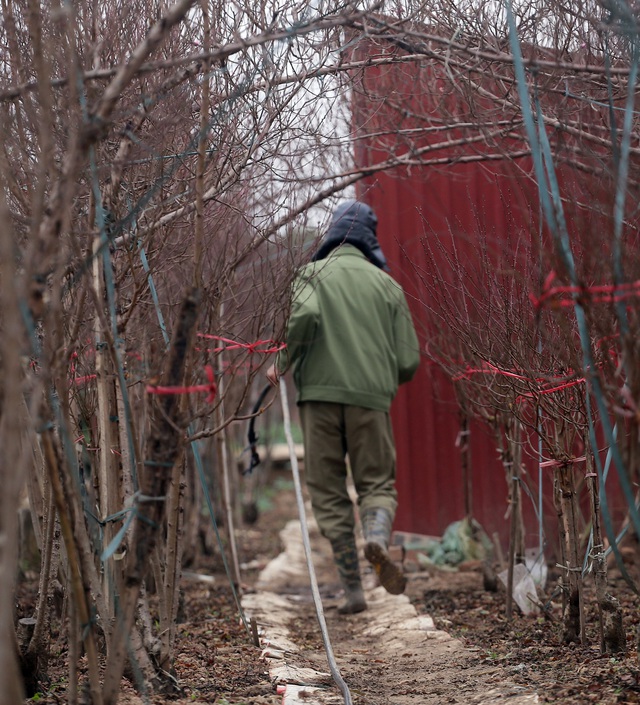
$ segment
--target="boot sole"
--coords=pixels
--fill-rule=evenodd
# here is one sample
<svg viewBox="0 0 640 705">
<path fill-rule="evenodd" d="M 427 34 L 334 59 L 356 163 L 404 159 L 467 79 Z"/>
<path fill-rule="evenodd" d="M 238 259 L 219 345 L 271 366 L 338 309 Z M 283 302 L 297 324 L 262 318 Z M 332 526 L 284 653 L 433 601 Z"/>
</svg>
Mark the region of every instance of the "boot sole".
<svg viewBox="0 0 640 705">
<path fill-rule="evenodd" d="M 365 545 L 364 553 L 366 558 L 373 567 L 383 588 L 389 593 L 395 595 L 401 594 L 405 591 L 407 580 L 400 569 L 396 566 L 382 546 L 375 542 L 370 542 Z"/>
</svg>

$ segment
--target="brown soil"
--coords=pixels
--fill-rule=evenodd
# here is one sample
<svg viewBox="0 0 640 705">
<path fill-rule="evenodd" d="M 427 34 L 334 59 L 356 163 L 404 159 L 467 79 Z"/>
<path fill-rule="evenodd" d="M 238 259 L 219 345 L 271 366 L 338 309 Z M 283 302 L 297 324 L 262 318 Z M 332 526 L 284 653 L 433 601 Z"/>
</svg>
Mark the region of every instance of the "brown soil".
<svg viewBox="0 0 640 705">
<path fill-rule="evenodd" d="M 640 702 L 640 672 L 636 647 L 636 633 L 639 621 L 638 602 L 616 569 L 610 570 L 610 591 L 623 605 L 628 648 L 626 654 L 601 655 L 597 633 L 597 618 L 590 581 L 587 587 L 587 644 L 564 645 L 560 641 L 561 605 L 551 601 L 547 616 L 525 617 L 516 612 L 510 623 L 505 618 L 505 592 L 485 592 L 480 570 L 410 574 L 406 593 L 418 614 L 428 614 L 434 619 L 437 634 L 449 633 L 427 642 L 428 646 L 404 651 L 375 633 L 363 638 L 362 627 L 373 610 L 346 618 L 338 616 L 334 608 L 337 591 L 335 575 L 318 572 L 333 650 L 355 705 L 421 705 L 451 703 L 536 702 L 572 703 L 596 703 L 603 705 Z M 212 556 L 188 571 L 213 576 L 213 583 L 190 578 L 184 580 L 184 614 L 178 629 L 175 670 L 183 695 L 170 701 L 161 695 L 139 696 L 132 683 L 126 682 L 120 702 L 132 705 L 147 701 L 156 705 L 203 703 L 219 705 L 281 705 L 282 699 L 269 677 L 268 665 L 242 622 L 219 557 Z M 256 524 L 239 529 L 238 548 L 244 571 L 244 592 L 251 592 L 263 567 L 282 550 L 280 531 L 297 514 L 292 484 L 283 476 L 262 496 L 262 509 Z M 292 614 L 287 627 L 300 650 L 296 658 L 301 666 L 328 671 L 326 657 L 308 588 L 291 587 L 290 592 L 299 592 L 299 608 Z M 31 702 L 67 703 L 67 646 L 62 635 L 55 633 L 50 668 L 51 680 Z M 19 586 L 17 616 L 30 616 L 36 585 L 29 580 Z M 329 678 L 326 703 L 343 702 Z M 634 551 L 628 550 L 629 568 L 637 574 Z M 551 576 L 547 588 L 552 590 L 558 582 Z"/>
</svg>

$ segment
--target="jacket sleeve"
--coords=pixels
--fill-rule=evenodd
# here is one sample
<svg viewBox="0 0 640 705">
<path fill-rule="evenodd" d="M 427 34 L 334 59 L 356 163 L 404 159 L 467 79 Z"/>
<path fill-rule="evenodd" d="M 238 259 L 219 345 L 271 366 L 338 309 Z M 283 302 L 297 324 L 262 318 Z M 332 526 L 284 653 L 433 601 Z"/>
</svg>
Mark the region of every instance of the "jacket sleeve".
<svg viewBox="0 0 640 705">
<path fill-rule="evenodd" d="M 396 353 L 398 368 L 398 383 L 402 384 L 412 379 L 419 365 L 420 359 L 420 352 L 418 339 L 412 319 L 410 311 L 403 293 L 400 293 L 400 301 L 394 322 L 396 347 Z"/>
<path fill-rule="evenodd" d="M 279 354 L 276 364 L 279 373 L 281 374 L 303 357 L 306 349 L 313 341 L 317 332 L 320 317 L 318 300 L 312 276 L 308 273 L 302 273 L 295 279 L 292 295 L 291 312 L 287 327 L 286 348 Z"/>
</svg>

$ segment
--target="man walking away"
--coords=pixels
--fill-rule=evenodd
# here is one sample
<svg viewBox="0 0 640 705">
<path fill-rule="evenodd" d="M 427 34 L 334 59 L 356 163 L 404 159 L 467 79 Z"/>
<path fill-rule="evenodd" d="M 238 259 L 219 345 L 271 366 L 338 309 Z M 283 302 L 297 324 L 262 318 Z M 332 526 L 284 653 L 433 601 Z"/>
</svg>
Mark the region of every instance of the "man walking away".
<svg viewBox="0 0 640 705">
<path fill-rule="evenodd" d="M 403 290 L 386 271 L 386 261 L 376 236 L 377 218 L 370 206 L 354 200 L 341 204 L 334 213 L 328 231 L 311 263 L 302 268 L 294 285 L 291 314 L 288 324 L 287 347 L 266 374 L 273 384 L 290 367 L 296 387 L 305 449 L 305 475 L 314 514 L 321 532 L 330 542 L 346 600 L 337 608 L 342 615 L 360 612 L 367 608 L 362 587 L 355 537 L 354 507 L 348 494 L 346 459 L 348 455 L 365 541 L 365 556 L 375 569 L 382 586 L 393 595 L 405 591 L 406 578 L 387 553 L 397 505 L 395 453 L 389 410 L 399 385 L 411 380 L 419 364 L 419 345 Z"/>
</svg>

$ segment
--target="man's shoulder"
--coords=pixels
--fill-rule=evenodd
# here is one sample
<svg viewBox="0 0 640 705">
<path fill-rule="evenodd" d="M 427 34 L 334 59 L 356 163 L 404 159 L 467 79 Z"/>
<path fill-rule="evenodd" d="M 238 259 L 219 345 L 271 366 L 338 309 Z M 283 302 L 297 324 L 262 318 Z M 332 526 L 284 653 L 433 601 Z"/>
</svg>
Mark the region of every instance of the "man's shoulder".
<svg viewBox="0 0 640 705">
<path fill-rule="evenodd" d="M 342 278 L 352 281 L 354 285 L 368 281 L 369 285 L 390 291 L 395 296 L 404 294 L 400 284 L 392 275 L 373 264 L 356 247 L 345 245 L 321 260 L 311 262 L 301 267 L 298 273 L 298 279 L 303 283 L 308 283 L 314 280 L 323 281 L 329 276 Z"/>
<path fill-rule="evenodd" d="M 380 281 L 382 285 L 386 287 L 395 293 L 404 293 L 401 285 L 390 273 L 376 267 L 376 274 Z"/>
<path fill-rule="evenodd" d="M 312 278 L 316 276 L 326 265 L 326 260 L 322 260 L 318 261 L 313 261 L 308 263 L 304 265 L 298 270 L 297 277 L 300 279 L 307 281 Z"/>
</svg>

